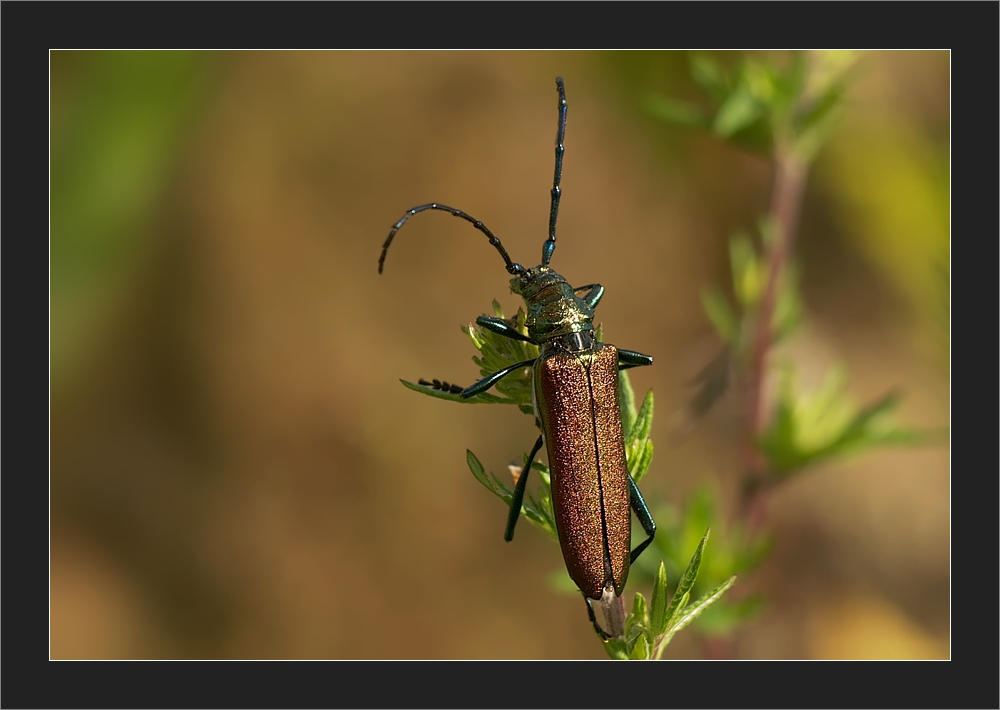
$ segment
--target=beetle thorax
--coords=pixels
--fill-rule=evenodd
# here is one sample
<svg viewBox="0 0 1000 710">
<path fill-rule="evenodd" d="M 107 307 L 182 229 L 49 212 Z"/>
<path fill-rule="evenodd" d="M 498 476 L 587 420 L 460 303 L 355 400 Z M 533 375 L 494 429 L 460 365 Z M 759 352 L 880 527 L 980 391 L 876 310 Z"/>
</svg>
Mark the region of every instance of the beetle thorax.
<svg viewBox="0 0 1000 710">
<path fill-rule="evenodd" d="M 593 330 L 593 309 L 574 293 L 571 285 L 561 276 L 547 267 L 539 266 L 528 270 L 511 281 L 511 291 L 524 297 L 527 310 L 526 325 L 530 336 L 536 343 L 541 343 L 570 334 Z"/>
</svg>

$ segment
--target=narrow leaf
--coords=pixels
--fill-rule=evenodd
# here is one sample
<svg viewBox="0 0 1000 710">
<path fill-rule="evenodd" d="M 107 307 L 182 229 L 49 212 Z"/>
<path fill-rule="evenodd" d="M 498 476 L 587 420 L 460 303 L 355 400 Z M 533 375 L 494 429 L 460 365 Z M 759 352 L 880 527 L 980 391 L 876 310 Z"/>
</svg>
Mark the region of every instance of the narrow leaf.
<svg viewBox="0 0 1000 710">
<path fill-rule="evenodd" d="M 629 434 L 626 444 L 640 440 L 647 439 L 650 433 L 652 424 L 654 407 L 654 399 L 653 390 L 648 390 L 637 415 L 636 421 Z"/>
<path fill-rule="evenodd" d="M 720 104 L 724 101 L 730 90 L 730 83 L 728 78 L 716 62 L 708 56 L 703 54 L 692 55 L 690 62 L 691 66 L 691 75 L 694 80 L 715 102 Z"/>
<path fill-rule="evenodd" d="M 649 470 L 652 461 L 654 445 L 651 440 L 646 439 L 634 454 L 633 456 L 629 457 L 627 463 L 629 472 L 635 482 L 639 483 Z"/>
<path fill-rule="evenodd" d="M 669 624 L 683 606 L 682 602 L 686 603 L 690 591 L 694 586 L 701 564 L 703 552 L 709 536 L 710 531 L 706 531 L 697 547 L 682 576 L 677 589 L 666 612 L 666 616 Z"/>
<path fill-rule="evenodd" d="M 472 324 L 468 326 L 462 326 L 461 328 L 464 333 L 469 337 L 476 349 L 481 351 L 484 347 L 485 341 L 479 331 L 479 329 Z"/>
<path fill-rule="evenodd" d="M 633 621 L 644 626 L 649 626 L 649 618 L 647 614 L 647 608 L 646 601 L 643 595 L 639 593 L 636 593 L 632 611 Z"/>
<path fill-rule="evenodd" d="M 659 659 L 668 644 L 676 633 L 691 623 L 702 611 L 721 597 L 723 593 L 731 587 L 737 578 L 734 574 L 730 579 L 696 602 L 672 625 L 668 628 L 666 632 L 656 640 L 654 647 L 654 658 Z"/>
<path fill-rule="evenodd" d="M 423 394 L 433 397 L 455 402 L 467 404 L 475 404 L 479 403 L 492 404 L 517 404 L 517 402 L 508 398 L 503 398 L 487 393 L 482 393 L 470 398 L 464 398 L 459 394 L 450 393 L 435 389 L 432 387 L 406 381 L 401 379 L 401 383 L 408 388 Z"/>
<path fill-rule="evenodd" d="M 846 88 L 840 84 L 834 84 L 825 91 L 800 120 L 797 139 L 794 146 L 799 159 L 805 162 L 810 162 L 829 137 L 843 113 L 842 99 Z"/>
<path fill-rule="evenodd" d="M 619 394 L 619 403 L 622 422 L 622 429 L 627 442 L 637 417 L 637 412 L 635 406 L 635 398 L 634 391 L 630 383 L 630 379 L 626 370 L 620 370 L 618 374 Z"/>
<path fill-rule="evenodd" d="M 485 487 L 492 492 L 496 492 L 493 485 L 487 477 L 483 466 L 475 455 L 471 450 L 467 450 L 467 463 L 474 477 Z"/>
<path fill-rule="evenodd" d="M 632 660 L 647 660 L 650 656 L 650 647 L 644 634 L 640 634 L 636 640 L 628 658 Z"/>
<path fill-rule="evenodd" d="M 751 92 L 746 88 L 741 86 L 731 93 L 722 104 L 714 120 L 712 128 L 715 133 L 721 137 L 728 138 L 750 125 L 762 116 L 763 110 L 761 105 Z"/>
<path fill-rule="evenodd" d="M 754 307 L 758 302 L 762 288 L 761 269 L 755 249 L 749 237 L 741 233 L 736 233 L 730 239 L 730 260 L 733 280 L 734 292 L 744 311 Z"/>
<path fill-rule="evenodd" d="M 627 660 L 630 658 L 629 651 L 624 639 L 618 639 L 612 638 L 604 642 L 605 651 L 612 660 Z"/>
<path fill-rule="evenodd" d="M 688 607 L 673 626 L 671 630 L 675 633 L 688 625 L 692 622 L 709 606 L 719 599 L 736 581 L 738 575 L 733 575 L 726 581 Z"/>
<path fill-rule="evenodd" d="M 678 618 L 680 618 L 690 599 L 690 592 L 685 592 L 678 596 L 675 592 L 675 597 L 671 606 L 668 610 L 666 624 L 666 629 L 669 630 L 674 626 Z"/>
<path fill-rule="evenodd" d="M 650 627 L 654 634 L 658 636 L 666 629 L 666 623 L 667 619 L 666 615 L 668 594 L 667 587 L 667 578 L 665 564 L 661 558 L 654 580 L 651 605 L 650 618 Z"/>
</svg>

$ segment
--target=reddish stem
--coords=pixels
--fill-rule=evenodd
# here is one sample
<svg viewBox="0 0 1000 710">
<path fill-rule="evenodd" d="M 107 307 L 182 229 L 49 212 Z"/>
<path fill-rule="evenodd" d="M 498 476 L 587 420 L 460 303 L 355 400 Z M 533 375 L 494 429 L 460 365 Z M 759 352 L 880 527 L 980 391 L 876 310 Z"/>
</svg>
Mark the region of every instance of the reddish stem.
<svg viewBox="0 0 1000 710">
<path fill-rule="evenodd" d="M 768 271 L 764 294 L 757 309 L 752 335 L 749 367 L 746 380 L 746 408 L 741 450 L 741 457 L 746 475 L 746 485 L 743 497 L 742 513 L 749 527 L 757 527 L 763 516 L 763 501 L 759 499 L 764 489 L 768 472 L 765 458 L 757 448 L 756 440 L 769 419 L 764 396 L 767 358 L 773 339 L 772 324 L 782 269 L 791 253 L 797 228 L 802 199 L 808 168 L 789 151 L 778 148 L 776 152 L 774 185 L 769 211 L 770 224 L 774 231 L 767 254 Z"/>
</svg>

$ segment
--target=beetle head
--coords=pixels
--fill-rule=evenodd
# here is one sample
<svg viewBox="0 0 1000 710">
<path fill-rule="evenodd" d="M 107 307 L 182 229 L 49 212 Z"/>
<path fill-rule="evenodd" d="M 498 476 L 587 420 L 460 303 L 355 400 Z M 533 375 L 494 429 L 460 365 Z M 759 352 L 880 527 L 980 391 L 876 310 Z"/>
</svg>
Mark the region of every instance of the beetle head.
<svg viewBox="0 0 1000 710">
<path fill-rule="evenodd" d="M 523 297 L 527 301 L 532 300 L 535 295 L 545 289 L 555 285 L 568 283 L 563 277 L 546 266 L 541 265 L 525 270 L 513 278 L 510 283 L 512 292 Z"/>
</svg>

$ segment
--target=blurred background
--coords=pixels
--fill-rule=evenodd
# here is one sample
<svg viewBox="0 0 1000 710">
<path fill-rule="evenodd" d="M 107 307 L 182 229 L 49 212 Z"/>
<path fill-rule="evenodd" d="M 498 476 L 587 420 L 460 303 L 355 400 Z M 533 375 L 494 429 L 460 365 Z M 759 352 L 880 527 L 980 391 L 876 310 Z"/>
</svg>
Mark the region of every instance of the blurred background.
<svg viewBox="0 0 1000 710">
<path fill-rule="evenodd" d="M 600 282 L 608 289 L 597 313 L 607 342 L 655 355 L 655 365 L 631 371 L 635 392 L 656 391 L 655 460 L 642 490 L 654 509 L 710 484 L 727 500 L 739 469 L 736 410 L 724 400 L 686 437 L 671 436 L 670 419 L 692 396 L 687 384 L 720 347 L 700 306 L 699 289 L 728 283 L 727 237 L 754 225 L 767 205 L 772 171 L 766 161 L 704 134 L 661 123 L 642 109 L 649 92 L 695 100 L 687 52 L 52 52 L 51 57 L 51 653 L 59 658 L 605 658 L 579 595 L 554 592 L 548 579 L 563 566 L 557 545 L 526 523 L 510 545 L 502 539 L 507 510 L 468 473 L 466 448 L 498 476 L 535 441 L 533 421 L 512 408 L 462 405 L 421 397 L 398 382 L 434 377 L 467 385 L 480 377 L 460 326 L 489 311 L 495 297 L 510 315 L 518 307 L 500 257 L 471 225 L 442 213 L 421 214 L 401 230 L 379 277 L 378 254 L 391 225 L 411 206 L 438 200 L 483 219 L 517 261 L 534 266 L 546 235 L 557 111 L 554 76 L 565 77 L 569 111 L 555 269 L 576 284 Z M 907 426 L 941 428 L 949 422 L 949 53 L 875 52 L 863 55 L 843 120 L 809 175 L 797 245 L 807 323 L 788 348 L 805 380 L 837 361 L 847 364 L 851 395 L 865 403 L 898 386 L 905 395 L 897 418 Z M 949 451 L 939 446 L 880 451 L 808 471 L 777 491 L 769 513 L 774 552 L 756 576 L 768 607 L 739 631 L 729 652 L 736 658 L 949 658 Z M 678 634 L 665 657 L 702 658 L 707 650 L 691 630 Z M 743 53 L 714 53 L 719 63 L 734 64 Z"/>
</svg>

